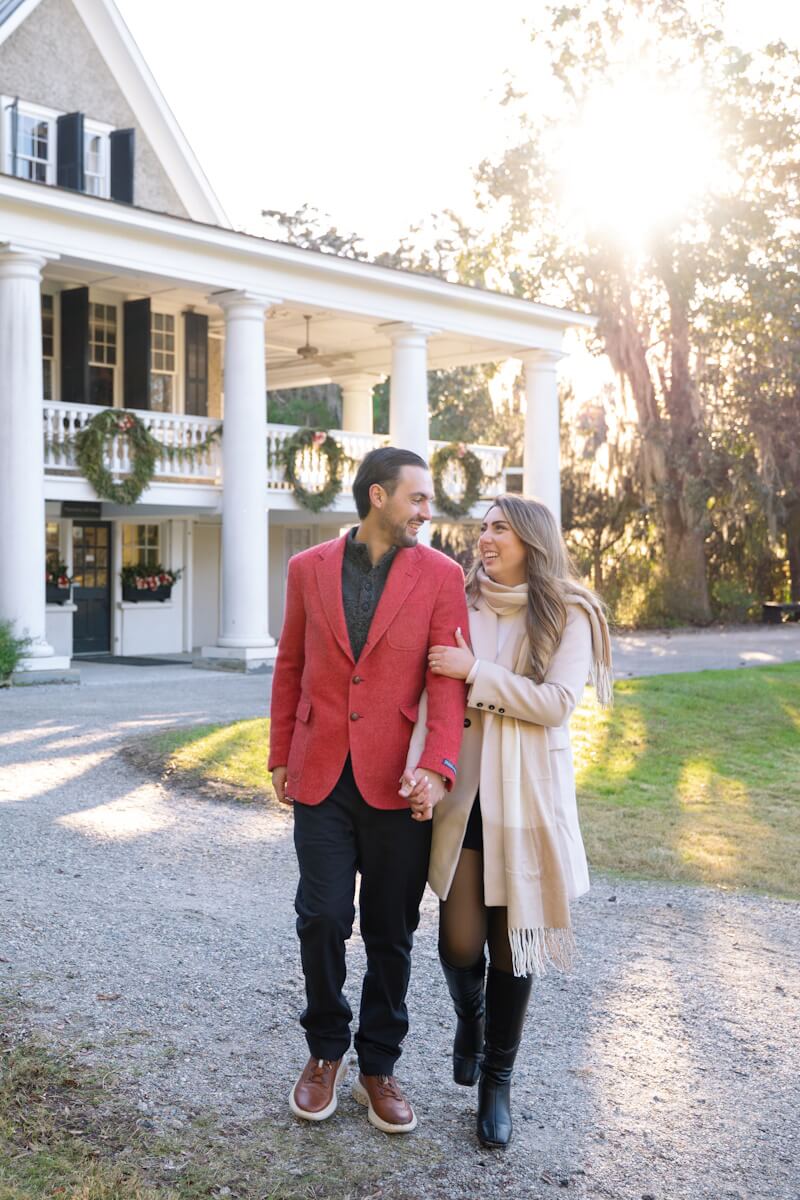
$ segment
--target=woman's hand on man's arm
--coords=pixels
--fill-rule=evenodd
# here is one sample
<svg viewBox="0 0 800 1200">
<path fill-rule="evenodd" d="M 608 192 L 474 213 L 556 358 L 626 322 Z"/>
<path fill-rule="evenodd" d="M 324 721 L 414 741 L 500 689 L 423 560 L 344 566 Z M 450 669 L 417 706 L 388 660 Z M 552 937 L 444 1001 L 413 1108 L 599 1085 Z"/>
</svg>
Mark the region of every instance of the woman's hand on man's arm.
<svg viewBox="0 0 800 1200">
<path fill-rule="evenodd" d="M 456 646 L 437 645 L 430 648 L 428 655 L 429 670 L 434 674 L 457 679 L 466 679 L 470 672 L 475 661 L 475 657 L 463 636 L 460 627 L 455 632 Z"/>
</svg>

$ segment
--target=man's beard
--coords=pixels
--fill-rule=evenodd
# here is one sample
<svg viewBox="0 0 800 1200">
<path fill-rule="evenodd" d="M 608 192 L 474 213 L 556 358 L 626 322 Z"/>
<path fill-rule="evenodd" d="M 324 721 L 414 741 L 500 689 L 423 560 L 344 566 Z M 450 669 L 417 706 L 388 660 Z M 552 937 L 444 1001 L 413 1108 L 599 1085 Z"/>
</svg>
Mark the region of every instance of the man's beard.
<svg viewBox="0 0 800 1200">
<path fill-rule="evenodd" d="M 398 523 L 388 519 L 386 528 L 391 541 L 392 545 L 401 548 L 413 548 L 417 543 L 418 533 L 411 533 L 408 522 Z"/>
</svg>

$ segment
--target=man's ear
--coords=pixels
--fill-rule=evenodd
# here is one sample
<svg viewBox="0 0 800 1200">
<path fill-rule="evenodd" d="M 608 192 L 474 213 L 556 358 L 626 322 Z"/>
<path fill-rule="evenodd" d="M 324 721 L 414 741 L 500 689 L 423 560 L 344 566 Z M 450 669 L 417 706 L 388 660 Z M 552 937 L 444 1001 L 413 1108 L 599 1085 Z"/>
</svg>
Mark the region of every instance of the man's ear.
<svg viewBox="0 0 800 1200">
<path fill-rule="evenodd" d="M 369 495 L 372 505 L 377 508 L 382 508 L 386 497 L 386 492 L 380 484 L 374 483 L 369 490 Z"/>
</svg>

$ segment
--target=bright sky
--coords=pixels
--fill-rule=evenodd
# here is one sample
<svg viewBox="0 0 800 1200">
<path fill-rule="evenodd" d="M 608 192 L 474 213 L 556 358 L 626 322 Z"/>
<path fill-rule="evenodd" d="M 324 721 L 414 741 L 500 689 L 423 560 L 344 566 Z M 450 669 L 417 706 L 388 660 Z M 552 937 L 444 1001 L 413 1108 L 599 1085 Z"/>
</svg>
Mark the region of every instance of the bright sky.
<svg viewBox="0 0 800 1200">
<path fill-rule="evenodd" d="M 330 214 L 341 230 L 362 233 L 373 251 L 393 247 L 411 224 L 447 207 L 466 212 L 471 200 L 473 168 L 485 157 L 497 154 L 510 131 L 506 111 L 499 106 L 506 71 L 520 71 L 527 57 L 523 17 L 541 10 L 544 0 L 406 0 L 402 5 L 384 0 L 304 0 L 301 5 L 272 0 L 117 0 L 118 6 L 221 201 L 236 226 L 262 233 L 261 209 L 294 210 L 306 202 Z M 800 46 L 800 6 L 781 0 L 726 0 L 728 33 L 747 46 L 778 38 Z"/>
</svg>

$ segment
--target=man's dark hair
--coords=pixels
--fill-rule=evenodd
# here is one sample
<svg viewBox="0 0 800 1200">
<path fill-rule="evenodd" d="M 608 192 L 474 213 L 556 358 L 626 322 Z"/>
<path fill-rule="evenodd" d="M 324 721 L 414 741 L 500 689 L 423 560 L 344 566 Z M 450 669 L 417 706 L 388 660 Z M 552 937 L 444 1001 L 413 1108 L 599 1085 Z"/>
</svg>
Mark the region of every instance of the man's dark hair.
<svg viewBox="0 0 800 1200">
<path fill-rule="evenodd" d="M 409 466 L 420 467 L 427 470 L 429 465 L 423 458 L 411 451 L 390 447 L 382 447 L 370 451 L 361 462 L 352 488 L 359 519 L 365 519 L 369 513 L 371 506 L 369 491 L 374 484 L 379 484 L 391 495 L 395 490 L 402 467 Z"/>
</svg>

